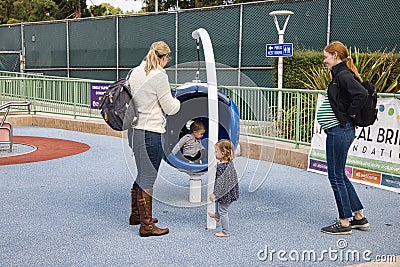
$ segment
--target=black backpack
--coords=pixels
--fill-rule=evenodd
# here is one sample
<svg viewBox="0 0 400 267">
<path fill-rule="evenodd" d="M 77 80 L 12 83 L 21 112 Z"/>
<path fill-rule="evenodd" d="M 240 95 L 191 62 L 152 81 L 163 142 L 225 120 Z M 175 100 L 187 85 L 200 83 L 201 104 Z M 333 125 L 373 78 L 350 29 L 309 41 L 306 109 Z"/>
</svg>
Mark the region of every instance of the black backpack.
<svg viewBox="0 0 400 267">
<path fill-rule="evenodd" d="M 374 123 L 377 119 L 377 115 L 378 111 L 377 106 L 377 92 L 376 88 L 371 82 L 367 81 L 364 81 L 360 84 L 362 84 L 364 88 L 368 91 L 368 95 L 367 100 L 365 104 L 358 114 L 356 114 L 356 116 L 354 120 L 354 125 L 362 127 L 366 127 L 374 124 Z"/>
<path fill-rule="evenodd" d="M 374 123 L 377 119 L 377 115 L 378 111 L 377 106 L 377 91 L 376 87 L 370 82 L 368 81 L 364 81 L 361 83 L 368 93 L 367 99 L 364 106 L 362 108 L 356 115 L 356 116 L 353 120 L 354 125 L 357 126 L 362 127 L 366 127 L 374 124 Z M 335 79 L 338 79 L 338 74 Z M 355 76 L 354 78 L 358 81 L 358 80 Z"/>
<path fill-rule="evenodd" d="M 117 131 L 121 131 L 126 130 L 133 127 L 137 122 L 138 116 L 138 112 L 132 96 L 128 80 L 132 71 L 131 69 L 126 78 L 121 79 L 110 85 L 109 85 L 107 90 L 102 97 L 99 107 L 100 112 L 103 118 L 108 125 L 113 129 Z"/>
</svg>

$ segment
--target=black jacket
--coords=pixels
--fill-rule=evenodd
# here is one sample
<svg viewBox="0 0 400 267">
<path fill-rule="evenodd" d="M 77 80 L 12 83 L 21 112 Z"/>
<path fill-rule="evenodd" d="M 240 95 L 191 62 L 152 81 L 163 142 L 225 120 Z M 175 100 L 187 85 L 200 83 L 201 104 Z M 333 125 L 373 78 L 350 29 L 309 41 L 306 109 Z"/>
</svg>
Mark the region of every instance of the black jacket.
<svg viewBox="0 0 400 267">
<path fill-rule="evenodd" d="M 328 87 L 328 98 L 333 111 L 336 117 L 343 127 L 347 122 L 351 120 L 350 115 L 356 115 L 366 103 L 368 92 L 363 86 L 358 79 L 354 74 L 347 66 L 345 61 L 344 61 L 332 67 L 331 74 L 332 72 L 332 80 Z"/>
</svg>

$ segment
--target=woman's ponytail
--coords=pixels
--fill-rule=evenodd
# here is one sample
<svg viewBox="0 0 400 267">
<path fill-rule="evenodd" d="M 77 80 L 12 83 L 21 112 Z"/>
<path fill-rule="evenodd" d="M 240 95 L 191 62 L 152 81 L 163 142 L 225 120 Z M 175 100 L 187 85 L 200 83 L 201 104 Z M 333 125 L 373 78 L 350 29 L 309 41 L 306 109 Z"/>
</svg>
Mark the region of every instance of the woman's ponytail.
<svg viewBox="0 0 400 267">
<path fill-rule="evenodd" d="M 347 67 L 351 70 L 360 81 L 361 82 L 363 82 L 363 80 L 361 76 L 353 62 L 352 58 L 349 56 L 346 63 Z"/>
<path fill-rule="evenodd" d="M 148 75 L 150 71 L 157 68 L 159 64 L 159 60 L 152 46 L 148 53 L 146 57 L 146 64 L 145 69 L 146 75 Z"/>
<path fill-rule="evenodd" d="M 157 69 L 160 64 L 160 61 L 163 56 L 168 55 L 169 55 L 171 51 L 169 47 L 166 43 L 162 41 L 157 41 L 159 42 L 154 42 L 151 46 L 148 53 L 146 57 L 146 62 L 145 71 L 147 76 L 149 74 L 151 70 L 156 69 Z"/>
</svg>

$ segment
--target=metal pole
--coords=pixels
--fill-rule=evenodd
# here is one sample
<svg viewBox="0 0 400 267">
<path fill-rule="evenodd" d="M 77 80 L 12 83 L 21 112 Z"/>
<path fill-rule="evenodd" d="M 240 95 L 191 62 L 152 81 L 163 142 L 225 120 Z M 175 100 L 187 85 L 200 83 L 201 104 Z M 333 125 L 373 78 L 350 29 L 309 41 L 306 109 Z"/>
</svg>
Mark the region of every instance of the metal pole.
<svg viewBox="0 0 400 267">
<path fill-rule="evenodd" d="M 215 145 L 218 140 L 218 105 L 217 82 L 216 70 L 215 65 L 215 61 L 212 44 L 208 33 L 204 28 L 200 28 L 192 32 L 192 37 L 195 39 L 201 39 L 205 57 L 208 89 L 208 110 L 209 126 L 208 133 L 209 131 L 208 148 L 208 174 L 207 197 L 207 212 L 214 213 L 214 202 L 208 202 L 208 197 L 212 192 L 213 194 L 216 170 L 216 162 L 214 148 Z M 207 229 L 216 229 L 216 221 L 207 215 Z"/>
<path fill-rule="evenodd" d="M 26 61 L 25 63 L 26 57 L 25 39 L 24 29 L 24 25 L 25 24 L 21 23 L 21 45 L 20 62 L 20 72 L 23 73 L 25 72 L 25 67 Z"/>
<path fill-rule="evenodd" d="M 331 0 L 328 0 L 328 13 L 327 30 L 327 45 L 329 44 L 330 40 L 331 24 L 331 16 L 332 8 L 331 4 L 332 6 Z"/>
<path fill-rule="evenodd" d="M 284 35 L 290 16 L 294 14 L 292 11 L 283 10 L 281 11 L 274 11 L 269 13 L 269 15 L 274 17 L 274 21 L 278 34 L 278 41 L 279 45 L 284 43 Z M 281 121 L 282 117 L 282 90 L 281 90 L 283 86 L 283 57 L 281 56 L 279 57 L 278 58 L 278 93 L 277 114 L 277 121 Z M 286 18 L 282 29 L 280 29 L 278 20 L 277 17 L 280 16 L 286 16 Z"/>
<path fill-rule="evenodd" d="M 67 55 L 66 53 L 67 59 L 66 59 L 67 61 L 67 76 L 69 79 L 70 75 L 70 56 L 69 39 L 69 23 L 67 19 L 66 24 L 66 48 L 67 52 L 66 50 Z"/>
<path fill-rule="evenodd" d="M 278 60 L 278 93 L 277 118 L 278 121 L 281 121 L 282 117 L 282 90 L 281 90 L 283 86 L 283 57 L 279 57 Z M 278 34 L 279 37 L 278 42 L 279 44 L 283 44 L 284 42 L 284 34 L 280 30 Z"/>
<path fill-rule="evenodd" d="M 239 42 L 238 61 L 238 73 L 237 86 L 240 86 L 241 84 L 241 73 L 242 55 L 242 47 L 243 29 L 243 4 L 241 4 L 240 7 L 239 31 Z"/>
<path fill-rule="evenodd" d="M 116 19 L 116 80 L 120 79 L 119 78 L 119 18 L 117 14 Z"/>
<path fill-rule="evenodd" d="M 299 148 L 300 134 L 300 113 L 302 109 L 301 108 L 301 95 L 298 91 L 296 94 L 296 118 L 295 127 L 296 143 L 295 148 L 297 149 Z"/>
<path fill-rule="evenodd" d="M 201 201 L 201 175 L 197 174 L 191 174 L 190 177 L 189 199 L 189 202 L 196 203 L 202 202 Z"/>
<path fill-rule="evenodd" d="M 175 27 L 175 83 L 177 86 L 178 82 L 178 48 L 179 42 L 178 37 L 179 23 L 179 19 L 178 10 L 176 10 Z"/>
</svg>

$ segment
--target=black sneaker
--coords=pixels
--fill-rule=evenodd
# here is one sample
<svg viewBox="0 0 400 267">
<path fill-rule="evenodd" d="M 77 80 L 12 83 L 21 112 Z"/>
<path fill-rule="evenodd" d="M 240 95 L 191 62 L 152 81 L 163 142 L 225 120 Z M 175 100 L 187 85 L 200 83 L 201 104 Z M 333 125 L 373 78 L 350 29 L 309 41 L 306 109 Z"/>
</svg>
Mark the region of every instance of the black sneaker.
<svg viewBox="0 0 400 267">
<path fill-rule="evenodd" d="M 336 221 L 335 223 L 329 226 L 321 228 L 321 232 L 334 235 L 338 235 L 351 234 L 352 232 L 351 224 L 347 227 L 342 226 L 340 222 L 341 221 Z"/>
<path fill-rule="evenodd" d="M 353 218 L 350 222 L 351 228 L 354 229 L 358 229 L 365 230 L 369 228 L 370 226 L 370 225 L 367 219 L 364 216 L 362 219 L 358 220 L 354 217 Z"/>
</svg>

